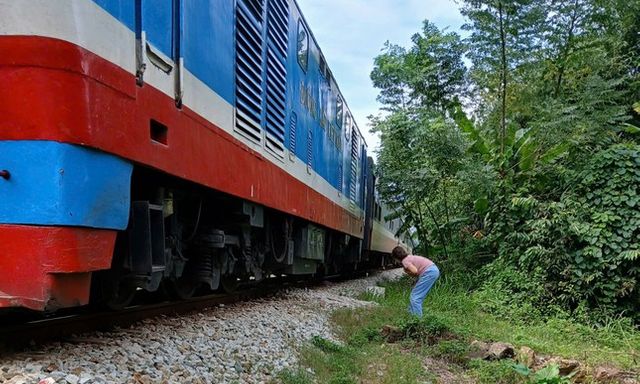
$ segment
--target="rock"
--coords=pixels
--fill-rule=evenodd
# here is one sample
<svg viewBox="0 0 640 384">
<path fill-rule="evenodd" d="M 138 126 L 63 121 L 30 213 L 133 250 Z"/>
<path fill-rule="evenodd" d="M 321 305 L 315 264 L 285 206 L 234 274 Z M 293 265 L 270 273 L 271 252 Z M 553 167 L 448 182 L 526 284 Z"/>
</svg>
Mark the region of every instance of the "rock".
<svg viewBox="0 0 640 384">
<path fill-rule="evenodd" d="M 54 384 L 56 383 L 55 379 L 51 378 L 52 377 L 48 377 L 43 379 L 42 379 L 37 383 L 40 384 Z"/>
<path fill-rule="evenodd" d="M 366 292 L 371 295 L 375 297 L 383 298 L 385 295 L 385 288 L 383 287 L 375 286 L 371 286 L 366 289 Z"/>
<path fill-rule="evenodd" d="M 579 361 L 569 359 L 565 359 L 557 357 L 551 357 L 544 366 L 554 364 L 558 365 L 561 376 L 566 376 L 570 374 L 579 369 L 580 365 Z"/>
<path fill-rule="evenodd" d="M 73 374 L 70 374 L 66 376 L 65 379 L 69 384 L 78 384 L 80 379 L 79 378 L 77 375 Z"/>
<path fill-rule="evenodd" d="M 57 380 L 61 379 L 65 377 L 65 375 L 63 372 L 59 371 L 52 371 L 54 372 L 50 372 L 50 376 L 56 380 Z"/>
<path fill-rule="evenodd" d="M 15 376 L 9 380 L 4 383 L 8 384 L 26 384 L 28 383 L 27 379 L 23 376 Z"/>
<path fill-rule="evenodd" d="M 490 343 L 474 340 L 471 344 L 470 352 L 468 353 L 468 357 L 473 359 L 474 358 L 486 360 L 499 360 L 509 358 L 513 358 L 515 355 L 514 347 L 507 343 L 498 342 Z"/>
<path fill-rule="evenodd" d="M 135 373 L 133 379 L 135 384 L 151 384 L 152 382 L 151 378 L 147 375 L 143 375 L 139 373 Z"/>
<path fill-rule="evenodd" d="M 598 382 L 607 383 L 611 382 L 617 379 L 621 372 L 619 369 L 612 367 L 600 366 L 595 369 L 593 375 L 594 379 Z"/>
<path fill-rule="evenodd" d="M 384 325 L 381 330 L 380 333 L 383 338 L 389 343 L 394 343 L 400 340 L 404 337 L 404 332 L 399 328 L 394 326 L 388 325 Z"/>
<path fill-rule="evenodd" d="M 85 384 L 92 380 L 92 376 L 86 373 L 82 373 L 80 376 L 80 380 L 79 383 L 81 384 Z"/>
<path fill-rule="evenodd" d="M 358 296 L 386 275 L 394 279 L 403 275 L 400 269 L 372 275 L 368 278 L 339 282 L 309 289 L 289 288 L 270 297 L 217 307 L 205 311 L 181 315 L 169 315 L 145 320 L 140 323 L 126 327 L 116 327 L 110 332 L 94 332 L 72 337 L 71 342 L 55 342 L 41 346 L 37 359 L 25 358 L 21 355 L 5 358 L 0 365 L 0 384 L 12 380 L 12 384 L 30 383 L 50 384 L 72 382 L 79 384 L 102 383 L 245 383 L 249 384 L 270 383 L 279 370 L 298 366 L 297 351 L 315 335 L 335 342 L 329 314 L 335 309 L 354 308 L 377 305 L 369 301 L 358 300 Z M 402 331 L 396 328 L 391 334 L 402 339 Z M 23 374 L 28 367 L 30 376 Z"/>
<path fill-rule="evenodd" d="M 536 360 L 535 359 L 535 353 L 531 348 L 524 346 L 522 346 L 519 350 L 517 354 L 517 362 L 529 368 L 532 368 L 535 364 Z"/>
<path fill-rule="evenodd" d="M 468 357 L 472 359 L 483 359 L 486 357 L 489 350 L 489 344 L 481 341 L 475 340 L 471 343 L 468 355 Z"/>
<path fill-rule="evenodd" d="M 500 360 L 508 358 L 513 358 L 515 355 L 515 351 L 513 346 L 507 343 L 496 342 L 491 344 L 488 351 L 489 355 L 485 360 Z"/>
</svg>

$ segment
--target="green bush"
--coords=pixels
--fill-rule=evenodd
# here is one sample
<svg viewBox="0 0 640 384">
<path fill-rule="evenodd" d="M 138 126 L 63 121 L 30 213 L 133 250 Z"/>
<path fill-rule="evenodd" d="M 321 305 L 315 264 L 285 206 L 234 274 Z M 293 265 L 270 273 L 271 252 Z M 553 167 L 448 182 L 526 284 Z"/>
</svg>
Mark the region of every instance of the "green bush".
<svg viewBox="0 0 640 384">
<path fill-rule="evenodd" d="M 404 319 L 399 325 L 401 329 L 404 333 L 405 337 L 419 341 L 425 341 L 430 342 L 435 338 L 439 338 L 447 335 L 451 335 L 451 331 L 445 321 L 435 315 L 427 314 L 421 318 L 411 317 Z"/>
<path fill-rule="evenodd" d="M 503 315 L 513 320 L 529 321 L 540 317 L 576 311 L 583 315 L 587 307 L 597 320 L 622 313 L 637 317 L 640 309 L 640 297 L 637 286 L 640 267 L 640 144 L 615 144 L 594 154 L 581 172 L 571 177 L 570 188 L 559 196 L 534 196 L 530 190 L 515 191 L 509 198 L 497 203 L 493 213 L 493 231 L 486 241 L 496 243 L 499 257 L 481 271 L 485 281 L 475 296 L 484 310 Z"/>
<path fill-rule="evenodd" d="M 620 312 L 624 311 L 635 315 L 640 307 L 640 295 L 638 295 L 638 276 L 640 269 L 640 145 L 626 144 L 618 144 L 596 154 L 582 174 L 575 190 L 567 196 L 567 204 L 572 214 L 568 222 L 575 247 L 562 273 L 563 280 L 557 285 L 567 302 L 575 304 L 583 300 Z"/>
<path fill-rule="evenodd" d="M 482 273 L 485 278 L 485 282 L 480 289 L 473 293 L 473 299 L 481 309 L 487 312 L 499 315 L 504 318 L 517 323 L 528 323 L 542 318 L 542 309 L 546 304 L 548 293 L 541 282 L 542 278 L 517 269 L 502 260 L 498 260 L 483 269 Z"/>
</svg>

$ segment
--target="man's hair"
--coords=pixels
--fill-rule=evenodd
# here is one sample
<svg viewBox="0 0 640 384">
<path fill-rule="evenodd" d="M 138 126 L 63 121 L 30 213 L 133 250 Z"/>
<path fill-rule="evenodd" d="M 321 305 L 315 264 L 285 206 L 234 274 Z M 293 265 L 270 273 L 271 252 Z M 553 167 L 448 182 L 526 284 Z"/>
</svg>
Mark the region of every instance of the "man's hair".
<svg viewBox="0 0 640 384">
<path fill-rule="evenodd" d="M 399 260 L 403 260 L 408 254 L 406 250 L 401 246 L 397 246 L 392 250 L 391 254 L 394 259 Z"/>
</svg>

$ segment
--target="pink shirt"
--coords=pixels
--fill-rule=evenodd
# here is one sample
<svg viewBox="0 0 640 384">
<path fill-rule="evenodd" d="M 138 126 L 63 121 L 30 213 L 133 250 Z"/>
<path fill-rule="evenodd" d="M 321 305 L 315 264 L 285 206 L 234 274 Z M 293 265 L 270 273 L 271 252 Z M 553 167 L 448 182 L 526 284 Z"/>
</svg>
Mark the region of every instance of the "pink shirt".
<svg viewBox="0 0 640 384">
<path fill-rule="evenodd" d="M 415 255 L 407 255 L 402 261 L 403 268 L 408 268 L 409 263 L 416 267 L 418 271 L 418 275 L 421 275 L 423 272 L 434 264 L 432 261 L 424 257 Z"/>
</svg>

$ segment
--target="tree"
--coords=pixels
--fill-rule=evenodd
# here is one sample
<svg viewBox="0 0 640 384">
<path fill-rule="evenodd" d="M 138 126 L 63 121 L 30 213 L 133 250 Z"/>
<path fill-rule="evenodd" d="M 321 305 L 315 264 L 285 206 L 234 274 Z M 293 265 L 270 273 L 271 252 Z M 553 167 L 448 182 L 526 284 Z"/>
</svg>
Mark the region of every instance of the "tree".
<svg viewBox="0 0 640 384">
<path fill-rule="evenodd" d="M 605 304 L 608 311 L 638 310 L 637 292 L 638 264 L 637 209 L 638 144 L 640 140 L 640 3 L 623 0 L 460 0 L 470 36 L 464 42 L 455 34 L 439 30 L 427 21 L 408 49 L 387 43 L 381 55 L 376 58 L 372 79 L 387 114 L 372 118 L 373 129 L 381 133 L 381 148 L 378 154 L 380 189 L 384 199 L 408 219 L 405 225 L 415 227 L 422 244 L 447 257 L 472 262 L 461 257 L 480 251 L 489 253 L 484 291 L 508 290 L 502 297 L 515 297 L 544 312 L 544 307 L 555 303 L 570 311 L 579 304 L 594 307 Z M 471 90 L 472 100 L 465 108 L 459 101 Z M 465 71 L 461 57 L 469 57 L 473 66 Z"/>
<path fill-rule="evenodd" d="M 405 219 L 404 231 L 412 225 L 417 229 L 421 244 L 425 247 L 432 243 L 428 234 L 433 232 L 447 255 L 447 244 L 450 240 L 447 223 L 451 220 L 450 208 L 449 181 L 462 166 L 467 143 L 451 119 L 448 118 L 464 88 L 466 71 L 462 59 L 464 47 L 459 36 L 451 32 L 444 32 L 425 20 L 422 32 L 412 36 L 412 47 L 408 50 L 387 42 L 381 55 L 376 58 L 371 77 L 374 85 L 381 90 L 378 99 L 389 114 L 385 116 L 371 117 L 372 130 L 381 134 L 382 145 L 378 156 L 379 186 L 383 199 L 393 208 L 399 209 Z"/>
<path fill-rule="evenodd" d="M 466 69 L 462 60 L 464 52 L 464 46 L 458 34 L 451 32 L 440 31 L 432 22 L 424 21 L 422 33 L 413 34 L 412 41 L 413 45 L 409 50 L 386 42 L 382 54 L 375 58 L 374 67 L 371 76 L 374 86 L 380 90 L 378 101 L 382 103 L 386 109 L 392 111 L 403 110 L 407 111 L 417 108 L 424 108 L 438 111 L 443 113 L 449 111 L 456 103 L 465 90 Z"/>
<path fill-rule="evenodd" d="M 400 231 L 407 230 L 410 225 L 417 229 L 421 246 L 426 247 L 433 244 L 428 234 L 433 233 L 442 247 L 445 258 L 448 257 L 447 245 L 451 240 L 449 224 L 452 216 L 450 210 L 454 204 L 451 189 L 456 186 L 454 182 L 457 174 L 465 168 L 466 164 L 465 154 L 468 143 L 452 121 L 447 121 L 442 115 L 421 109 L 413 115 L 402 112 L 395 112 L 384 118 L 372 118 L 371 122 L 376 132 L 380 133 L 383 144 L 378 155 L 378 187 L 382 197 L 391 208 L 400 212 L 405 219 L 405 226 Z"/>
<path fill-rule="evenodd" d="M 540 44 L 541 34 L 539 27 L 545 16 L 544 8 L 539 1 L 531 0 L 465 0 L 461 11 L 470 21 L 462 27 L 472 32 L 468 42 L 470 48 L 468 54 L 473 64 L 472 79 L 481 93 L 480 97 L 489 102 L 489 108 L 484 109 L 490 113 L 497 111 L 499 116 L 497 120 L 495 136 L 500 148 L 500 153 L 504 156 L 508 121 L 508 88 L 515 69 L 533 60 Z M 489 118 L 487 122 L 494 123 L 494 119 Z"/>
</svg>

